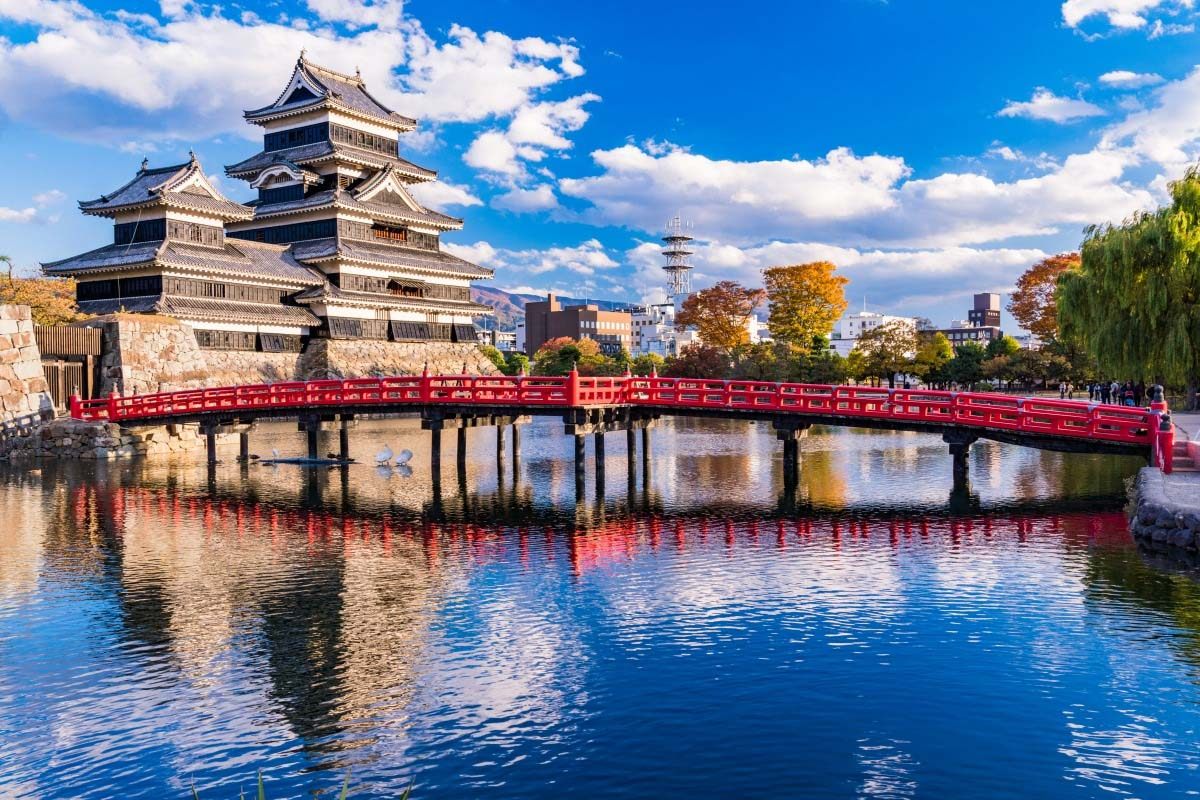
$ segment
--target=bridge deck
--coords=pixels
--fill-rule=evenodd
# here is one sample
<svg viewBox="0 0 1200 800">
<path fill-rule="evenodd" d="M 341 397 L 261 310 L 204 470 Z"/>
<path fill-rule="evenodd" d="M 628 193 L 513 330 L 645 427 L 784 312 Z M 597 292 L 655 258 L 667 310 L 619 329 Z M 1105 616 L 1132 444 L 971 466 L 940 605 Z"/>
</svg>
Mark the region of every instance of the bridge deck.
<svg viewBox="0 0 1200 800">
<path fill-rule="evenodd" d="M 628 376 L 584 377 L 573 372 L 563 377 L 432 375 L 280 383 L 178 391 L 91 400 L 71 399 L 71 415 L 79 419 L 113 421 L 127 426 L 191 422 L 243 422 L 302 414 L 354 415 L 420 412 L 423 416 L 470 415 L 566 415 L 579 409 L 646 416 L 677 415 L 773 420 L 780 427 L 814 424 L 877 428 L 966 435 L 1051 450 L 1149 455 L 1157 463 L 1166 431 L 1160 431 L 1163 408 L 1144 409 L 996 394 L 807 384 Z"/>
</svg>

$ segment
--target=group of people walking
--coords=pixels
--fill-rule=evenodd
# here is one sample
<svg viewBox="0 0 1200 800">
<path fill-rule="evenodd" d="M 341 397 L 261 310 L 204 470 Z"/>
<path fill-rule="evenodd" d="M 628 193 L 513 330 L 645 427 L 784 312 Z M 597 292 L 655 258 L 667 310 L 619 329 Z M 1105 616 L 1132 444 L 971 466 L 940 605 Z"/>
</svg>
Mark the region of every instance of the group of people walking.
<svg viewBox="0 0 1200 800">
<path fill-rule="evenodd" d="M 1141 407 L 1146 397 L 1146 386 L 1144 381 L 1140 381 L 1135 384 L 1131 381 L 1126 381 L 1122 384 L 1114 380 L 1109 382 L 1099 381 L 1087 385 L 1088 397 L 1089 401 L 1107 404 L 1121 405 L 1135 407 Z M 1060 384 L 1060 398 L 1068 398 L 1072 394 L 1071 387 L 1068 383 L 1064 382 Z"/>
</svg>

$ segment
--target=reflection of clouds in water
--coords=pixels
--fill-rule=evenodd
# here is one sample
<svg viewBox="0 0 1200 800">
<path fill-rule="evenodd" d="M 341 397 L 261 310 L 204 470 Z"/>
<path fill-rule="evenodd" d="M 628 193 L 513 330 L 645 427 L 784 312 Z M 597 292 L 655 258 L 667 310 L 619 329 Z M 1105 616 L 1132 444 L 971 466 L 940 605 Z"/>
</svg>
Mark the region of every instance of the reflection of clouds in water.
<svg viewBox="0 0 1200 800">
<path fill-rule="evenodd" d="M 1131 721 L 1115 729 L 1109 730 L 1090 729 L 1075 722 L 1067 722 L 1071 741 L 1059 751 L 1073 760 L 1075 764 L 1067 769 L 1068 776 L 1075 784 L 1096 786 L 1105 791 L 1126 794 L 1138 792 L 1138 785 L 1160 786 L 1165 784 L 1170 773 L 1169 767 L 1175 762 L 1166 740 L 1153 736 L 1144 724 Z M 1070 709 L 1064 713 L 1069 721 L 1076 716 Z"/>
<path fill-rule="evenodd" d="M 862 779 L 856 791 L 858 798 L 899 798 L 916 796 L 918 785 L 914 773 L 919 764 L 905 748 L 910 742 L 892 739 L 877 741 L 870 739 L 860 739 L 855 756 L 862 772 Z"/>
</svg>

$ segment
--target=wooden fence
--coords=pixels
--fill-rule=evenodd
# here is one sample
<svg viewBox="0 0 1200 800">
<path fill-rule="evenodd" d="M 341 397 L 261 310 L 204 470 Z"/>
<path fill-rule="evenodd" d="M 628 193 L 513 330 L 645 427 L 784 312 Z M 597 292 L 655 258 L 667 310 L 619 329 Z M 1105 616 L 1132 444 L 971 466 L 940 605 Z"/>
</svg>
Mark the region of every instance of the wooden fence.
<svg viewBox="0 0 1200 800">
<path fill-rule="evenodd" d="M 61 412 L 67 409 L 72 393 L 88 399 L 95 396 L 99 385 L 97 367 L 99 358 L 103 351 L 102 331 L 98 328 L 35 325 L 35 336 L 42 359 L 43 373 L 56 409 Z"/>
</svg>

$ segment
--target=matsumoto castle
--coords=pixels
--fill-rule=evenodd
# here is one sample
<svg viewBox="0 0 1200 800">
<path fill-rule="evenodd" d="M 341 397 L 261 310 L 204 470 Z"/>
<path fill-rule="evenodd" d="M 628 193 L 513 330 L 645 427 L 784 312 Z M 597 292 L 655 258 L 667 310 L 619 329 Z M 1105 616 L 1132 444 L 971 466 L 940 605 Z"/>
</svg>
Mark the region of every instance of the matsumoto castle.
<svg viewBox="0 0 1200 800">
<path fill-rule="evenodd" d="M 360 77 L 340 74 L 309 62 L 302 54 L 285 89 L 271 105 L 244 113 L 246 121 L 264 128 L 263 151 L 224 169 L 229 176 L 248 181 L 259 197 L 244 206 L 225 197 L 208 181 L 195 155 L 185 164 L 152 169 L 146 160 L 131 182 L 94 200 L 79 203 L 82 212 L 114 220 L 113 244 L 44 267 L 49 275 L 76 277 L 78 305 L 90 315 L 122 311 L 168 315 L 192 326 L 202 349 L 298 352 L 307 338 L 476 342 L 472 318 L 492 312 L 470 299 L 470 282 L 494 273 L 440 250 L 440 233 L 462 228 L 462 221 L 423 207 L 410 193 L 409 185 L 436 179 L 436 173 L 398 156 L 398 136 L 415 129 L 417 121 L 387 109 L 369 93 Z"/>
</svg>

